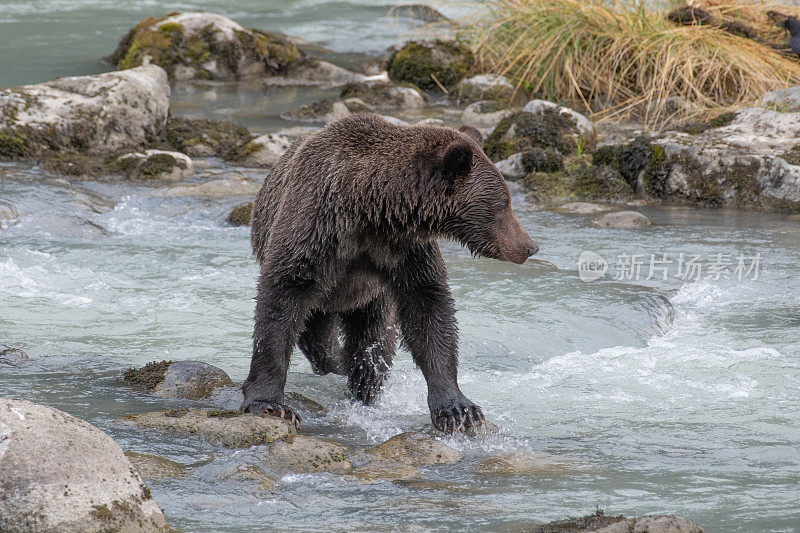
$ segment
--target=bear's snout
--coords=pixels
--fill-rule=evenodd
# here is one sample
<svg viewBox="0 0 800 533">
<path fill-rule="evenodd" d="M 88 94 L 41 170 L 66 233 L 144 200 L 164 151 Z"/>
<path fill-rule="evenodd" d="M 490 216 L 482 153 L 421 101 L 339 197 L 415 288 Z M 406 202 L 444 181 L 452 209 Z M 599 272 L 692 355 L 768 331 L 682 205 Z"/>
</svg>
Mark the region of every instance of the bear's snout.
<svg viewBox="0 0 800 533">
<path fill-rule="evenodd" d="M 495 242 L 500 253 L 498 259 L 512 262 L 518 264 L 522 264 L 530 257 L 539 251 L 539 247 L 531 238 L 527 233 L 513 212 L 510 209 L 499 217 L 495 235 L 496 235 Z"/>
</svg>

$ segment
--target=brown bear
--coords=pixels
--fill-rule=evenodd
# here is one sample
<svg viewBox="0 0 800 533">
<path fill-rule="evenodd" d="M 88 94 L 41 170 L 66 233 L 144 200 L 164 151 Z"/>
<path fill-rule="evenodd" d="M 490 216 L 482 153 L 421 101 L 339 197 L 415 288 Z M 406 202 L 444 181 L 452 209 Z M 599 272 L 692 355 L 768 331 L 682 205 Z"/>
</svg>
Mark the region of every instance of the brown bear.
<svg viewBox="0 0 800 533">
<path fill-rule="evenodd" d="M 342 119 L 296 141 L 280 159 L 266 179 L 253 205 L 251 243 L 260 266 L 256 305 L 253 353 L 249 375 L 244 384 L 241 411 L 267 413 L 289 419 L 302 428 L 299 415 L 283 401 L 291 351 L 297 343 L 317 374 L 335 373 L 347 376 L 352 395 L 366 404 L 373 403 L 391 366 L 398 333 L 426 378 L 431 419 L 436 427 L 446 432 L 478 426 L 485 420 L 480 408 L 463 395 L 457 383 L 457 325 L 444 262 L 436 240 L 444 236 L 465 245 L 473 254 L 520 264 L 539 250 L 511 210 L 509 189 L 498 170 L 481 150 L 481 134 L 473 128 L 454 129 L 429 125 L 399 126 L 373 114 L 356 114 Z"/>
</svg>

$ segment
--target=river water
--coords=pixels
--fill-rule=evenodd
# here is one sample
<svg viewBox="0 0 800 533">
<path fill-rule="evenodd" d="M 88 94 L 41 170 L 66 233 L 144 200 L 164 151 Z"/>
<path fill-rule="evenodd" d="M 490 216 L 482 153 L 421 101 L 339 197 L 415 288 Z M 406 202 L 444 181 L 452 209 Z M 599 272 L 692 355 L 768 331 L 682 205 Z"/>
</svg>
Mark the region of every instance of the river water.
<svg viewBox="0 0 800 533">
<path fill-rule="evenodd" d="M 674 513 L 695 520 L 709 531 L 800 531 L 800 306 L 800 218 L 791 215 L 682 208 L 640 208 L 655 224 L 640 230 L 599 229 L 590 225 L 591 216 L 562 214 L 533 203 L 512 183 L 514 209 L 541 249 L 535 260 L 520 266 L 473 257 L 453 243 L 442 243 L 461 328 L 461 387 L 503 431 L 499 436 L 443 438 L 466 455 L 459 464 L 423 469 L 423 483 L 352 486 L 327 476 L 286 476 L 271 494 L 220 477 L 258 452 L 224 450 L 197 440 L 134 430 L 116 420 L 123 414 L 192 403 L 150 398 L 119 384 L 123 369 L 161 359 L 199 359 L 221 367 L 240 382 L 249 365 L 256 264 L 250 255 L 247 229 L 227 226 L 224 216 L 244 198 L 164 197 L 156 185 L 107 181 L 71 182 L 48 175 L 34 165 L 0 162 L 0 201 L 19 210 L 20 220 L 0 228 L 0 345 L 23 347 L 34 360 L 24 367 L 0 367 L 0 396 L 21 397 L 66 410 L 109 432 L 126 449 L 163 455 L 193 467 L 185 478 L 148 483 L 171 524 L 184 531 L 319 530 L 524 530 L 526 522 L 592 513 L 597 506 L 615 514 Z M 173 10 L 215 10 L 248 25 L 303 36 L 342 52 L 377 52 L 416 30 L 413 21 L 386 21 L 383 2 L 272 2 L 134 2 L 38 0 L 0 4 L 0 86 L 42 81 L 56 76 L 103 71 L 96 58 L 112 51 L 117 39 L 140 18 Z M 325 414 L 303 413 L 307 432 L 358 446 L 380 442 L 404 430 L 429 430 L 424 381 L 406 353 L 400 352 L 384 394 L 373 408 L 351 404 L 343 378 L 314 376 L 302 355 L 294 354 L 288 387 L 325 405 Z M 325 96 L 325 91 L 284 89 L 273 92 L 209 84 L 174 88 L 173 111 L 181 115 L 236 119 L 256 131 L 274 131 L 284 125 L 276 115 L 288 107 Z M 474 465 L 486 456 L 519 451 L 555 458 L 568 466 L 531 477 L 488 478 L 471 473 Z M 604 278 L 582 282 L 579 258 L 586 250 L 600 255 L 609 265 Z M 234 170 L 260 180 L 264 173 L 229 168 L 214 160 L 201 161 L 197 181 Z M 238 407 L 239 397 L 216 397 L 215 405 Z M 462 6 L 444 7 L 445 14 L 458 15 Z M 445 109 L 429 110 L 453 122 Z"/>
</svg>

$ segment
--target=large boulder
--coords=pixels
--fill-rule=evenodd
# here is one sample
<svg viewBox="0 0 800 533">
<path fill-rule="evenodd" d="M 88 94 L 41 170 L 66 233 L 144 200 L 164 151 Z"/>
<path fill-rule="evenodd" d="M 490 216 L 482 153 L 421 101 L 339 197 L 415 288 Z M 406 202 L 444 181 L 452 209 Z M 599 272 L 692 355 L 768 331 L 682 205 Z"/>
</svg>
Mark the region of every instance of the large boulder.
<svg viewBox="0 0 800 533">
<path fill-rule="evenodd" d="M 200 436 L 229 448 L 242 448 L 269 443 L 296 432 L 294 424 L 282 419 L 267 415 L 259 415 L 226 410 L 202 410 L 174 409 L 127 415 L 121 420 L 143 428 L 154 428 L 179 434 Z"/>
<path fill-rule="evenodd" d="M 447 89 L 453 89 L 458 82 L 462 80 L 473 66 L 474 60 L 472 53 L 467 47 L 455 42 L 439 40 L 433 41 L 411 41 L 407 43 L 393 54 L 389 61 L 387 70 L 390 79 L 397 83 L 408 83 L 427 91 L 436 90 L 440 84 Z"/>
<path fill-rule="evenodd" d="M 168 114 L 170 89 L 165 71 L 156 65 L 147 65 L 121 72 L 113 72 L 90 76 L 64 77 L 45 83 L 0 90 L 0 157 L 30 157 L 53 151 L 71 151 L 101 155 L 113 153 L 126 148 L 140 148 L 159 138 L 163 133 Z"/>
<path fill-rule="evenodd" d="M 101 531 L 168 531 L 168 526 L 150 491 L 123 452 L 110 436 L 88 423 L 56 409 L 21 400 L 1 399 L 0 404 L 0 531 L 14 532 Z"/>
<path fill-rule="evenodd" d="M 172 398 L 182 398 L 196 400 L 207 398 L 218 388 L 232 386 L 232 380 L 223 370 L 203 362 L 197 361 L 163 361 L 147 363 L 143 368 L 131 368 L 124 372 L 123 380 L 156 396 Z"/>
<path fill-rule="evenodd" d="M 644 215 L 635 211 L 621 211 L 604 214 L 591 221 L 595 226 L 607 228 L 628 229 L 649 226 L 652 222 Z"/>
<path fill-rule="evenodd" d="M 325 83 L 342 84 L 360 77 L 356 74 L 322 61 L 311 59 L 287 36 L 247 28 L 219 14 L 199 12 L 169 14 L 160 18 L 150 18 L 143 20 L 123 37 L 114 53 L 105 60 L 121 70 L 141 65 L 149 59 L 165 69 L 172 80 L 208 79 L 221 80 L 274 77 L 280 79 L 296 78 L 300 83 Z"/>
<path fill-rule="evenodd" d="M 603 147 L 593 154 L 595 162 L 615 166 L 640 194 L 655 201 L 670 202 L 689 202 L 709 206 L 749 207 L 800 210 L 800 113 L 787 113 L 761 108 L 750 108 L 713 119 L 707 124 L 693 124 L 689 127 L 664 132 L 654 137 L 641 137 L 626 143 Z"/>
</svg>

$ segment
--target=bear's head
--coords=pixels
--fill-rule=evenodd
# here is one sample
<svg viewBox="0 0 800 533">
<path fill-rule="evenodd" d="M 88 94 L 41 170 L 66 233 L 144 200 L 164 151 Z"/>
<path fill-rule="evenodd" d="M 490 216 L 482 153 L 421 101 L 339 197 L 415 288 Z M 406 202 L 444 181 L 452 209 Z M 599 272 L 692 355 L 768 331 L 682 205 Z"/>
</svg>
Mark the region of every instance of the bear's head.
<svg viewBox="0 0 800 533">
<path fill-rule="evenodd" d="M 460 242 L 474 254 L 495 259 L 521 264 L 538 251 L 538 247 L 525 230 L 511 208 L 511 196 L 504 178 L 482 149 L 482 138 L 479 131 L 469 126 L 463 126 L 456 135 L 443 146 L 439 147 L 434 157 L 433 178 L 442 180 L 445 185 L 446 206 L 441 223 L 442 233 Z"/>
</svg>

